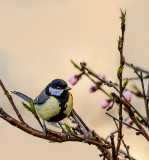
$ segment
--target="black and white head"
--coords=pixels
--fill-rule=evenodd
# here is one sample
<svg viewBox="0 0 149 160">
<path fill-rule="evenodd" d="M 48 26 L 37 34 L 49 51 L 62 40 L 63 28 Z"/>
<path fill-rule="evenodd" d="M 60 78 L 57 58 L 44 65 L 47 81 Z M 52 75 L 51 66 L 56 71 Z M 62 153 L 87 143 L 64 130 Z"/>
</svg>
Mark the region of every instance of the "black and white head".
<svg viewBox="0 0 149 160">
<path fill-rule="evenodd" d="M 67 83 L 63 80 L 61 79 L 56 79 L 52 81 L 46 88 L 46 93 L 49 95 L 57 96 L 58 97 L 62 95 L 63 93 L 67 93 L 69 89 L 70 90 L 72 88 L 68 87 Z"/>
</svg>

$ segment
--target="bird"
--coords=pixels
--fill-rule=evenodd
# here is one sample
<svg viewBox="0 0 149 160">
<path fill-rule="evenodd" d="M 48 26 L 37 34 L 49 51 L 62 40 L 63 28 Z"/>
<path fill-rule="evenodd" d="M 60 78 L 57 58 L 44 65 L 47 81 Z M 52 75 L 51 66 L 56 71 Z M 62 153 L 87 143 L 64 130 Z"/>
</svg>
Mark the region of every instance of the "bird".
<svg viewBox="0 0 149 160">
<path fill-rule="evenodd" d="M 70 115 L 72 111 L 73 107 L 73 99 L 72 94 L 68 91 L 71 90 L 71 89 L 64 80 L 60 79 L 55 79 L 51 81 L 45 88 L 33 101 L 35 108 L 36 111 L 39 116 L 43 121 L 43 132 L 46 136 L 47 132 L 47 129 L 45 123 L 45 121 L 50 122 L 58 122 L 61 128 L 63 133 L 65 133 L 66 136 L 69 137 L 69 133 L 63 128 L 60 122 L 62 120 Z M 12 91 L 12 93 L 18 96 L 27 102 L 30 103 L 31 99 L 32 98 L 30 98 L 24 94 L 20 93 L 21 92 Z"/>
</svg>

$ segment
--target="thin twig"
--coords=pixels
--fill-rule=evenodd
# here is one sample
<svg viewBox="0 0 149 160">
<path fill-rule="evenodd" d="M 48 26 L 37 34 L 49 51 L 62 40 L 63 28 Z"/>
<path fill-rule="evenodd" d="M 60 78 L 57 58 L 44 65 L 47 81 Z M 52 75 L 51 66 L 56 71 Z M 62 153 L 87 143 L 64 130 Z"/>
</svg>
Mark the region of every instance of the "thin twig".
<svg viewBox="0 0 149 160">
<path fill-rule="evenodd" d="M 116 130 L 109 134 L 105 139 L 105 140 L 109 140 L 107 139 L 111 137 L 109 136 L 116 134 L 118 132 L 117 128 Z"/>
<path fill-rule="evenodd" d="M 144 73 L 149 74 L 149 71 L 148 71 L 137 66 L 134 66 L 134 67 L 136 71 L 140 71 Z M 131 64 L 127 62 L 124 63 L 128 66 L 128 67 L 133 68 Z"/>
<path fill-rule="evenodd" d="M 141 131 L 136 128 L 131 126 L 124 122 L 121 123 L 133 129 L 138 132 Z M 113 116 L 108 113 L 106 113 L 107 115 L 111 117 L 115 120 L 119 122 L 119 118 L 118 120 L 117 118 Z"/>
<path fill-rule="evenodd" d="M 113 81 L 109 81 L 109 82 L 102 79 L 96 75 L 86 67 L 81 63 L 80 63 L 83 68 L 88 71 L 89 74 L 93 76 L 99 80 L 105 85 L 110 86 L 108 87 L 113 87 L 119 94 L 119 91 L 115 85 L 113 85 L 115 84 L 111 82 Z"/>
<path fill-rule="evenodd" d="M 124 151 L 120 149 L 119 152 L 120 153 L 127 157 L 128 155 L 128 154 L 124 152 Z M 131 160 L 137 160 L 131 156 L 130 155 Z"/>
<path fill-rule="evenodd" d="M 100 86 L 102 85 L 97 82 L 92 78 L 91 78 L 89 74 L 85 72 L 84 68 L 81 66 L 81 67 L 76 64 L 72 59 L 71 62 L 74 66 L 74 67 L 80 71 L 82 73 L 80 74 L 81 76 L 84 75 L 89 78 L 92 82 L 96 84 L 98 90 L 99 89 L 100 90 L 110 98 L 110 95 Z M 83 64 L 84 67 L 84 63 L 80 63 Z M 96 76 L 97 76 L 97 75 L 96 74 Z"/>
<path fill-rule="evenodd" d="M 123 80 L 127 80 L 128 79 L 129 81 L 132 80 L 139 80 L 139 78 L 137 77 L 129 77 L 131 78 L 123 78 Z M 141 78 L 145 79 L 148 79 L 149 77 L 149 75 L 144 76 Z"/>
<path fill-rule="evenodd" d="M 118 127 L 116 122 L 117 129 L 109 134 L 105 139 L 105 140 L 109 140 L 107 139 L 112 135 L 116 134 L 118 131 Z M 123 122 L 125 122 L 130 118 L 128 117 L 124 119 L 126 120 Z"/>
<path fill-rule="evenodd" d="M 147 106 L 148 106 L 149 102 L 149 83 L 148 81 L 148 86 L 146 98 L 147 102 Z M 148 111 L 149 113 L 149 108 L 147 107 Z"/>
<path fill-rule="evenodd" d="M 140 76 L 141 80 L 140 78 L 141 81 L 142 89 L 144 97 L 144 100 L 146 112 L 147 120 L 148 128 L 149 130 L 149 114 L 148 105 L 148 101 L 146 96 L 144 84 L 142 76 L 142 71 L 140 74 L 141 78 Z"/>
<path fill-rule="evenodd" d="M 144 84 L 143 79 L 142 72 L 141 70 L 140 75 L 134 66 L 132 65 L 134 64 L 131 64 L 134 70 L 134 71 L 137 75 L 141 82 L 142 89 L 144 100 L 145 107 L 146 111 L 146 114 L 148 127 L 149 130 L 149 114 L 148 105 L 148 101 L 146 96 Z"/>
<path fill-rule="evenodd" d="M 42 129 L 43 127 L 43 126 L 38 115 L 36 113 L 35 117 L 41 127 Z"/>
<path fill-rule="evenodd" d="M 103 92 L 104 93 L 110 98 L 110 95 L 97 83 L 99 82 L 95 82 L 94 79 L 92 79 L 89 75 L 89 73 L 88 75 L 85 71 L 84 74 L 85 75 L 92 81 L 92 82 L 96 84 L 97 88 Z"/>
<path fill-rule="evenodd" d="M 19 119 L 22 124 L 26 124 L 25 123 L 22 117 L 15 104 L 14 103 L 14 102 L 11 95 L 9 94 L 8 89 L 7 91 L 2 81 L 1 80 L 0 78 L 0 85 L 2 88 L 4 92 L 12 106 Z"/>
<path fill-rule="evenodd" d="M 126 145 L 123 139 L 122 142 L 126 150 L 127 154 L 126 156 L 125 154 L 125 158 L 129 158 L 127 159 L 131 160 L 131 158 L 129 152 L 129 146 Z"/>
<path fill-rule="evenodd" d="M 148 125 L 145 119 L 144 118 L 136 108 L 123 96 L 125 95 L 122 96 L 124 100 L 128 103 L 133 110 L 135 114 L 136 113 L 141 119 L 141 121 L 146 125 L 144 126 L 148 126 Z M 115 93 L 114 92 L 114 94 L 115 94 Z"/>
<path fill-rule="evenodd" d="M 115 101 L 115 97 L 112 102 L 111 106 L 108 107 L 107 110 L 108 111 L 112 109 L 114 105 Z"/>
</svg>

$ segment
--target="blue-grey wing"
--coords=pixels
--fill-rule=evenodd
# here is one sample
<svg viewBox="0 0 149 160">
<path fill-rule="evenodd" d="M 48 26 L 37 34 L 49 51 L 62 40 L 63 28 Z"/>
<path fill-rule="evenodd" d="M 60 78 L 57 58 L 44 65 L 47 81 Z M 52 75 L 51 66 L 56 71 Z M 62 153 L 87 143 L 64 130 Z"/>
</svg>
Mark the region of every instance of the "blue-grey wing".
<svg viewBox="0 0 149 160">
<path fill-rule="evenodd" d="M 19 92 L 13 91 L 11 91 L 11 92 L 24 100 L 29 103 L 30 103 L 31 98 L 30 98 L 27 96 Z"/>
<path fill-rule="evenodd" d="M 45 90 L 43 90 L 40 95 L 35 98 L 34 103 L 35 104 L 42 104 L 46 102 L 49 98 L 49 97 L 45 92 Z"/>
</svg>

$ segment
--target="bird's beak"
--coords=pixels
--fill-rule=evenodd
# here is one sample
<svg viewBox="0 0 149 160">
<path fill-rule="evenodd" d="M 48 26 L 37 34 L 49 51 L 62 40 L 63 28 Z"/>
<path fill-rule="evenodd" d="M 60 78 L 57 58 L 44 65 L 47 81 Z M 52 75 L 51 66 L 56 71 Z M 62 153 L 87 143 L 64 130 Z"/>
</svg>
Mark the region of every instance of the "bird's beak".
<svg viewBox="0 0 149 160">
<path fill-rule="evenodd" d="M 65 90 L 66 91 L 71 90 L 71 88 L 70 87 L 66 87 Z"/>
</svg>

